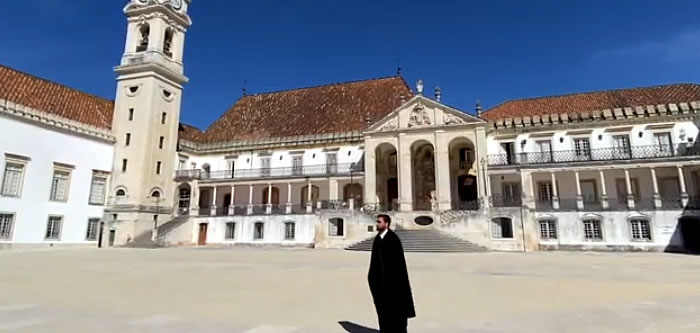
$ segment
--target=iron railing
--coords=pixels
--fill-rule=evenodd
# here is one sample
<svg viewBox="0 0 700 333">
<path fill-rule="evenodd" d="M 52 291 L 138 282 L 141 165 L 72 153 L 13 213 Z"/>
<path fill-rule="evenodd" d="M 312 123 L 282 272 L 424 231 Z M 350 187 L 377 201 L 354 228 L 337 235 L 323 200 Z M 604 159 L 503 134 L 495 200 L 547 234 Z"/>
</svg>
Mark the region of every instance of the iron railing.
<svg viewBox="0 0 700 333">
<path fill-rule="evenodd" d="M 494 195 L 489 198 L 491 207 L 522 207 L 522 201 L 520 197 L 514 197 L 498 195 Z"/>
<path fill-rule="evenodd" d="M 481 208 L 481 204 L 480 200 L 471 200 L 469 201 L 459 201 L 457 204 L 456 210 L 465 211 L 477 211 Z"/>
<path fill-rule="evenodd" d="M 596 149 L 583 149 L 537 152 L 530 152 L 507 154 L 493 154 L 488 156 L 488 166 L 524 165 L 579 162 L 602 161 L 629 160 L 634 159 L 649 159 L 690 156 L 700 156 L 700 145 L 692 145 L 682 144 L 677 146 L 669 145 L 649 145 L 625 147 L 600 148 Z"/>
<path fill-rule="evenodd" d="M 578 208 L 577 199 L 571 198 L 559 198 L 559 207 L 558 211 L 577 211 L 577 210 L 589 212 L 604 211 L 626 211 L 630 210 L 626 199 L 612 198 L 608 198 L 607 204 L 607 208 L 603 208 L 602 201 L 584 201 L 582 210 Z M 681 197 L 661 197 L 661 207 L 656 207 L 656 203 L 654 197 L 641 197 L 634 200 L 634 210 L 650 211 L 653 210 L 674 210 L 686 208 L 693 209 L 690 202 L 685 208 L 682 204 Z M 555 211 L 551 201 L 536 201 L 535 211 Z M 697 200 L 698 205 L 700 208 L 700 200 Z"/>
<path fill-rule="evenodd" d="M 344 164 L 324 164 L 295 167 L 269 168 L 245 169 L 230 170 L 208 171 L 200 169 L 186 170 L 177 170 L 175 173 L 175 179 L 216 179 L 220 180 L 229 179 L 273 178 L 287 178 L 300 177 L 321 176 L 348 175 L 355 172 L 364 172 L 364 165 L 361 163 L 348 163 Z"/>
</svg>

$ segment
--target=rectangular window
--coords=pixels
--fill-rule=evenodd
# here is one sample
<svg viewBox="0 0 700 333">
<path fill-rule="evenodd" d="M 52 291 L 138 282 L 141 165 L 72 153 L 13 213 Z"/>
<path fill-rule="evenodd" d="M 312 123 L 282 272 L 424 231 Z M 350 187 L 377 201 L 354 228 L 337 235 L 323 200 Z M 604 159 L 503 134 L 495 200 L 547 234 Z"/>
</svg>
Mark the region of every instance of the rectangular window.
<svg viewBox="0 0 700 333">
<path fill-rule="evenodd" d="M 261 161 L 261 170 L 260 170 L 262 178 L 263 177 L 269 177 L 270 175 L 270 166 L 271 160 L 268 156 L 268 158 L 262 158 Z"/>
<path fill-rule="evenodd" d="M 538 158 L 532 162 L 538 163 L 536 162 L 543 163 L 549 163 L 553 161 L 553 156 L 551 144 L 551 140 L 543 140 L 541 141 L 537 141 L 536 144 Z"/>
<path fill-rule="evenodd" d="M 648 220 L 642 219 L 634 219 L 630 221 L 630 225 L 632 236 L 632 240 L 637 241 L 652 241 L 651 233 L 650 224 Z"/>
<path fill-rule="evenodd" d="M 231 240 L 235 239 L 235 225 L 237 225 L 233 222 L 226 223 L 225 239 L 227 240 Z"/>
<path fill-rule="evenodd" d="M 130 145 L 131 137 L 131 133 L 126 133 L 125 142 L 125 146 L 129 146 Z"/>
<path fill-rule="evenodd" d="M 161 174 L 161 170 L 162 162 L 160 161 L 158 161 L 156 167 L 156 174 L 160 175 Z"/>
<path fill-rule="evenodd" d="M 181 160 L 183 159 L 179 160 L 178 166 L 178 170 L 185 170 L 186 166 L 186 160 Z"/>
<path fill-rule="evenodd" d="M 618 159 L 627 159 L 631 157 L 631 151 L 630 140 L 629 135 L 614 135 L 613 138 L 613 145 L 614 149 L 613 154 L 614 154 L 613 158 Z"/>
<path fill-rule="evenodd" d="M 329 174 L 333 174 L 337 173 L 337 166 L 338 168 L 337 161 L 337 154 L 335 153 L 328 153 L 326 156 L 326 173 Z"/>
<path fill-rule="evenodd" d="M 654 133 L 654 140 L 657 147 L 657 154 L 660 156 L 671 156 L 673 153 L 673 148 L 671 138 L 671 133 L 666 132 L 664 133 Z"/>
<path fill-rule="evenodd" d="M 264 237 L 264 223 L 260 222 L 256 222 L 254 226 L 254 240 L 262 240 Z"/>
<path fill-rule="evenodd" d="M 293 156 L 292 159 L 292 174 L 295 176 L 301 176 L 303 173 L 303 156 Z"/>
<path fill-rule="evenodd" d="M 285 222 L 285 240 L 294 240 L 295 238 L 295 223 L 291 222 L 287 222 L 286 224 Z"/>
<path fill-rule="evenodd" d="M 161 117 L 161 124 L 165 124 L 166 122 L 167 113 L 166 112 L 162 112 Z"/>
<path fill-rule="evenodd" d="M 133 121 L 134 115 L 134 110 L 135 109 L 131 108 L 129 110 L 128 120 L 131 121 Z"/>
<path fill-rule="evenodd" d="M 54 170 L 52 181 L 50 196 L 50 200 L 53 201 L 65 202 L 68 198 L 69 185 L 70 181 L 70 171 L 64 170 Z"/>
<path fill-rule="evenodd" d="M 575 138 L 574 141 L 575 155 L 577 160 L 589 160 L 590 158 L 590 146 L 589 139 L 587 138 Z"/>
<path fill-rule="evenodd" d="M 341 237 L 344 236 L 344 220 L 340 218 L 334 218 L 329 220 L 329 236 Z"/>
<path fill-rule="evenodd" d="M 503 183 L 502 185 L 502 189 L 503 199 L 504 203 L 514 203 L 519 202 L 520 198 L 519 188 L 517 183 Z"/>
<path fill-rule="evenodd" d="M 598 203 L 598 196 L 597 191 L 596 180 L 580 180 L 581 193 L 585 204 L 586 203 Z"/>
<path fill-rule="evenodd" d="M 16 197 L 20 197 L 22 188 L 25 165 L 24 163 L 18 163 L 7 161 L 5 167 L 2 185 L 2 195 L 5 196 Z"/>
<path fill-rule="evenodd" d="M 96 205 L 103 205 L 105 200 L 105 196 L 107 180 L 107 176 L 105 173 L 97 172 L 93 172 L 92 180 L 91 182 L 89 200 L 89 204 Z"/>
<path fill-rule="evenodd" d="M 552 220 L 539 220 L 540 235 L 540 239 L 545 240 L 556 240 L 558 236 L 557 233 L 557 228 L 556 221 Z"/>
<path fill-rule="evenodd" d="M 618 203 L 622 204 L 626 204 L 627 200 L 628 193 L 627 191 L 626 182 L 624 178 L 620 179 L 616 179 L 616 190 L 618 197 Z M 638 202 L 640 198 L 639 186 L 637 178 L 630 178 L 630 183 L 632 191 L 631 195 L 632 194 L 634 198 L 635 202 Z"/>
<path fill-rule="evenodd" d="M 492 235 L 494 239 L 513 239 L 513 230 L 512 223 L 511 219 L 507 218 L 496 218 L 492 220 Z"/>
<path fill-rule="evenodd" d="M 513 142 L 506 142 L 501 144 L 502 149 L 505 153 L 505 160 L 504 162 L 509 165 L 516 163 L 515 156 L 515 143 Z"/>
<path fill-rule="evenodd" d="M 122 162 L 122 172 L 126 172 L 127 170 L 127 166 L 128 162 L 127 159 L 123 159 Z"/>
<path fill-rule="evenodd" d="M 61 231 L 62 219 L 64 219 L 60 216 L 49 216 L 45 236 L 45 240 L 59 240 Z"/>
<path fill-rule="evenodd" d="M 584 236 L 585 240 L 590 241 L 602 241 L 603 237 L 601 225 L 600 221 L 596 219 L 587 219 L 583 221 L 584 229 Z"/>
<path fill-rule="evenodd" d="M 164 143 L 164 138 L 162 135 L 159 140 L 159 149 L 163 149 Z"/>
<path fill-rule="evenodd" d="M 552 183 L 550 182 L 540 182 L 538 188 L 538 200 L 541 202 L 552 202 L 553 192 Z"/>
<path fill-rule="evenodd" d="M 99 218 L 90 218 L 88 221 L 86 235 L 86 240 L 89 241 L 97 241 L 98 235 Z"/>
<path fill-rule="evenodd" d="M 0 214 L 0 240 L 11 240 L 12 236 L 13 228 L 14 216 L 13 214 L 9 214 L 3 213 L 5 214 Z"/>
</svg>

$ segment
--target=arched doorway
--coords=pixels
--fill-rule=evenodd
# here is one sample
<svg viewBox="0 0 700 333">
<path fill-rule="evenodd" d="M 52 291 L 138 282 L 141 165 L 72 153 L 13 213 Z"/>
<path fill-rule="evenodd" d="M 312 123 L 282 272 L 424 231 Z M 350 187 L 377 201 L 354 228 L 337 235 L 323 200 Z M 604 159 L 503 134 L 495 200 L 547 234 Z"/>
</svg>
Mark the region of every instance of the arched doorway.
<svg viewBox="0 0 700 333">
<path fill-rule="evenodd" d="M 266 204 L 279 205 L 279 191 L 277 187 L 272 187 L 271 197 L 270 194 L 270 188 L 268 187 L 263 188 L 262 199 L 263 204 Z M 271 198 L 270 202 L 267 198 Z"/>
<path fill-rule="evenodd" d="M 348 184 L 344 186 L 343 191 L 343 198 L 346 203 L 350 199 L 354 199 L 354 203 L 356 207 L 362 206 L 363 194 L 363 188 L 361 184 L 355 183 L 351 183 L 353 184 Z"/>
<path fill-rule="evenodd" d="M 178 215 L 185 215 L 189 214 L 189 210 L 191 197 L 191 188 L 189 184 L 185 183 L 178 186 L 178 200 L 177 198 L 178 206 Z"/>
<path fill-rule="evenodd" d="M 435 169 L 434 148 L 432 144 L 426 141 L 418 141 L 411 146 L 413 191 L 414 196 L 413 201 L 413 209 L 416 211 L 433 209 L 433 201 L 437 198 L 435 176 Z"/>
<path fill-rule="evenodd" d="M 386 143 L 382 143 L 375 149 L 376 167 L 375 183 L 376 188 L 377 204 L 384 210 L 395 210 L 398 204 L 398 195 L 399 191 L 398 187 L 397 166 L 397 150 L 392 144 Z"/>
<path fill-rule="evenodd" d="M 686 251 L 693 253 L 700 253 L 700 216 L 684 216 L 679 219 L 678 224 L 679 224 L 678 228 L 680 229 L 683 242 L 683 246 Z"/>
<path fill-rule="evenodd" d="M 312 205 L 314 205 L 318 202 L 320 195 L 320 190 L 318 186 L 312 185 L 311 188 L 311 201 Z M 302 188 L 301 195 L 301 206 L 304 207 L 306 206 L 308 198 L 308 185 Z"/>
<path fill-rule="evenodd" d="M 479 196 L 478 189 L 478 173 L 477 166 L 475 162 L 475 146 L 469 139 L 461 137 L 455 139 L 449 144 L 450 178 L 450 188 L 452 208 L 459 210 L 469 210 L 478 209 L 478 200 Z"/>
</svg>

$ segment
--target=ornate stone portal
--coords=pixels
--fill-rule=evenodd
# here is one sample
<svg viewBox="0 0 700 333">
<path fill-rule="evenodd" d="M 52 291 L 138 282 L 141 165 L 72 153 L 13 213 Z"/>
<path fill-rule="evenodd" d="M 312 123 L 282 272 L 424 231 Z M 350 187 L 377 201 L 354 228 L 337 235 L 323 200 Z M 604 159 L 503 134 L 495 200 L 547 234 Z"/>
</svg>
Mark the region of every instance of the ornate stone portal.
<svg viewBox="0 0 700 333">
<path fill-rule="evenodd" d="M 415 148 L 413 164 L 414 198 L 414 210 L 433 210 L 434 194 L 436 189 L 435 170 L 434 151 L 432 145 L 426 143 Z"/>
</svg>

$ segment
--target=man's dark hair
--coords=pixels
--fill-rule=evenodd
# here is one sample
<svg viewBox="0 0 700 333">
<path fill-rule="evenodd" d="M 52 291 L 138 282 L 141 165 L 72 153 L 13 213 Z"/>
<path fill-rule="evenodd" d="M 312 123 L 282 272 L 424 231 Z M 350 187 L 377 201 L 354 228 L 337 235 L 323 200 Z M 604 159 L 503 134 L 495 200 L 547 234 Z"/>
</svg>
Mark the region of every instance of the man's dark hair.
<svg viewBox="0 0 700 333">
<path fill-rule="evenodd" d="M 376 216 L 378 217 L 376 218 L 382 218 L 384 222 L 386 222 L 389 226 L 391 223 L 391 219 L 389 215 L 384 214 L 380 214 Z"/>
</svg>

